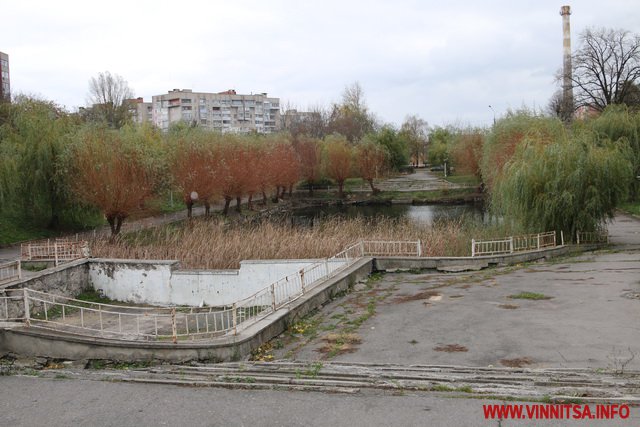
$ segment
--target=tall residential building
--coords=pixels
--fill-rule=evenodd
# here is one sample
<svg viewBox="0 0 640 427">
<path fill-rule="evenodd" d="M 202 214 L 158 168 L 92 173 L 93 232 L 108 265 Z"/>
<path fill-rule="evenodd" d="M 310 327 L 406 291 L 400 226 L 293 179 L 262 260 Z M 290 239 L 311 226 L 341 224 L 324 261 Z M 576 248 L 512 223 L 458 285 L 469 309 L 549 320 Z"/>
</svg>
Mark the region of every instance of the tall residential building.
<svg viewBox="0 0 640 427">
<path fill-rule="evenodd" d="M 153 103 L 149 102 L 144 102 L 143 97 L 138 97 L 138 98 L 126 100 L 134 123 L 140 124 L 147 123 L 153 123 Z"/>
<path fill-rule="evenodd" d="M 254 131 L 261 133 L 271 133 L 279 130 L 280 122 L 280 111 L 279 98 L 268 97 L 266 93 L 246 95 L 238 95 L 234 89 L 218 93 L 200 93 L 187 89 L 174 89 L 167 94 L 152 96 L 153 114 L 153 123 L 163 130 L 167 130 L 171 124 L 182 121 L 191 124 L 196 124 L 205 128 L 226 132 L 245 133 Z"/>
<path fill-rule="evenodd" d="M 7 100 L 11 99 L 10 85 L 9 62 L 9 57 L 7 54 L 0 52 L 0 99 Z"/>
</svg>

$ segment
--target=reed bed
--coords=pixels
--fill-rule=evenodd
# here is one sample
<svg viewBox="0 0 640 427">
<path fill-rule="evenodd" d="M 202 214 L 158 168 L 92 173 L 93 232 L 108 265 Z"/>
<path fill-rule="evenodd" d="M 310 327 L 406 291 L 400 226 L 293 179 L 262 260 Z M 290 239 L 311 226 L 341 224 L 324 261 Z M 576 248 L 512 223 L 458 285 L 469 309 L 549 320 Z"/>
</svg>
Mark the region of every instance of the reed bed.
<svg viewBox="0 0 640 427">
<path fill-rule="evenodd" d="M 467 224 L 462 220 L 441 222 L 433 226 L 416 224 L 406 219 L 392 219 L 383 217 L 372 220 L 361 218 L 350 219 L 330 218 L 313 227 L 298 227 L 270 222 L 264 222 L 250 226 L 228 225 L 222 221 L 199 219 L 184 224 L 167 226 L 128 234 L 115 240 L 102 239 L 92 242 L 92 254 L 97 257 L 133 259 L 179 259 L 183 268 L 226 269 L 237 269 L 241 260 L 254 259 L 299 259 L 331 257 L 349 245 L 360 240 L 421 240 L 424 256 L 470 256 L 470 239 L 492 234 L 491 229 Z"/>
</svg>

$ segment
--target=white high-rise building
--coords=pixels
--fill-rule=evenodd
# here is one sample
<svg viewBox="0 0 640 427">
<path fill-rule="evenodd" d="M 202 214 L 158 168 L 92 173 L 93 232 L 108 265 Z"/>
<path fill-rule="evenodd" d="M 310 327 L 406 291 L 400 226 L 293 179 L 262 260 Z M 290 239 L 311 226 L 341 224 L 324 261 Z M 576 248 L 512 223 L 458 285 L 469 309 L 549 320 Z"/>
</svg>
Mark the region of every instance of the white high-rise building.
<svg viewBox="0 0 640 427">
<path fill-rule="evenodd" d="M 268 97 L 266 93 L 246 95 L 238 95 L 234 89 L 218 93 L 210 93 L 194 92 L 189 89 L 173 89 L 168 94 L 152 96 L 152 122 L 161 129 L 167 131 L 172 124 L 180 121 L 223 132 L 245 133 L 250 132 L 269 133 L 276 132 L 280 126 L 280 111 L 279 98 Z"/>
</svg>

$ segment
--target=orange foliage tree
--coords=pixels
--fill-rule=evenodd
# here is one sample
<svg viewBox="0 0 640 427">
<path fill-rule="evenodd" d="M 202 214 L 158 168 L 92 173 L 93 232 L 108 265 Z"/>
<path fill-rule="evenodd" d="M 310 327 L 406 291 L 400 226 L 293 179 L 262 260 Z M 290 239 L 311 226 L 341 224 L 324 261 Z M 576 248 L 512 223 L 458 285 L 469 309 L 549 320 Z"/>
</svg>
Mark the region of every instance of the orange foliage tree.
<svg viewBox="0 0 640 427">
<path fill-rule="evenodd" d="M 150 157 L 145 154 L 144 147 L 131 143 L 119 131 L 99 130 L 94 129 L 81 134 L 75 144 L 71 146 L 71 165 L 73 180 L 72 189 L 79 199 L 100 209 L 104 214 L 110 226 L 112 236 L 119 234 L 124 220 L 134 211 L 142 207 L 147 199 L 153 195 L 157 177 L 149 163 Z"/>
<path fill-rule="evenodd" d="M 299 161 L 301 177 L 306 180 L 309 187 L 309 194 L 313 196 L 313 184 L 320 178 L 321 166 L 321 149 L 319 141 L 317 139 L 304 136 L 300 136 L 296 145 L 295 148 Z"/>
<path fill-rule="evenodd" d="M 345 137 L 341 135 L 332 135 L 325 138 L 324 145 L 323 167 L 327 176 L 334 180 L 338 186 L 338 196 L 342 199 L 343 193 L 344 183 L 349 176 L 351 176 L 353 152 L 351 147 Z"/>
<path fill-rule="evenodd" d="M 188 217 L 192 218 L 192 209 L 195 202 L 200 201 L 205 207 L 205 215 L 209 215 L 211 202 L 218 192 L 220 171 L 219 160 L 219 151 L 212 140 L 203 135 L 199 137 L 181 138 L 177 140 L 171 151 L 170 170 L 175 184 L 181 192 L 185 204 L 188 210 Z"/>
<path fill-rule="evenodd" d="M 287 189 L 291 198 L 293 187 L 299 178 L 299 160 L 291 144 L 287 140 L 283 140 L 276 144 L 273 150 L 273 167 L 275 174 L 276 197 L 283 198 Z"/>
<path fill-rule="evenodd" d="M 449 153 L 457 171 L 462 174 L 471 174 L 481 179 L 481 169 L 482 153 L 484 141 L 484 136 L 482 132 L 477 130 L 470 130 L 463 132 L 456 136 L 454 144 Z"/>
<path fill-rule="evenodd" d="M 386 168 L 388 157 L 388 153 L 384 147 L 372 141 L 364 140 L 355 147 L 354 158 L 358 173 L 362 179 L 368 182 L 374 194 L 381 191 L 374 186 L 374 180 L 384 175 Z"/>
</svg>

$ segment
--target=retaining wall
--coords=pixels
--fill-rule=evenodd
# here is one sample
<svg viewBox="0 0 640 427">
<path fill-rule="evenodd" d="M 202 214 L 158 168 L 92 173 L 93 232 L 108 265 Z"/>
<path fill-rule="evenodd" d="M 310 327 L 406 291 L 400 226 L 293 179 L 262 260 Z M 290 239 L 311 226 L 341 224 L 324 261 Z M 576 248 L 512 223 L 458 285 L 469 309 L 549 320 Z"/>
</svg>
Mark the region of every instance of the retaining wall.
<svg viewBox="0 0 640 427">
<path fill-rule="evenodd" d="M 162 306 L 178 305 L 197 306 L 221 306 L 230 305 L 252 295 L 287 275 L 293 274 L 305 267 L 320 261 L 311 259 L 299 260 L 250 260 L 242 261 L 239 270 L 177 270 L 178 261 L 158 261 L 91 259 L 89 265 L 89 279 L 94 289 L 99 289 L 108 297 L 114 300 L 140 304 L 148 304 Z"/>
<path fill-rule="evenodd" d="M 179 341 L 175 344 L 168 342 L 144 342 L 106 339 L 98 337 L 81 336 L 27 327 L 17 324 L 13 327 L 0 328 L 0 355 L 3 351 L 28 356 L 44 357 L 73 360 L 94 359 L 105 359 L 127 361 L 160 360 L 174 363 L 195 360 L 226 361 L 237 360 L 247 355 L 256 348 L 285 331 L 296 320 L 321 307 L 340 293 L 351 287 L 359 280 L 364 279 L 370 275 L 373 259 L 363 258 L 335 276 L 311 290 L 306 294 L 266 317 L 242 330 L 236 335 L 229 335 L 206 341 Z"/>
<path fill-rule="evenodd" d="M 70 298 L 73 298 L 90 288 L 90 283 L 86 258 L 82 259 L 37 272 L 16 281 L 0 286 L 0 293 L 9 296 L 16 294 L 18 289 L 21 296 L 23 288 L 27 288 Z M 24 317 L 24 303 L 21 301 L 10 301 L 8 306 L 9 312 L 9 318 Z M 35 314 L 41 308 L 37 305 L 30 307 L 30 313 Z"/>
</svg>

